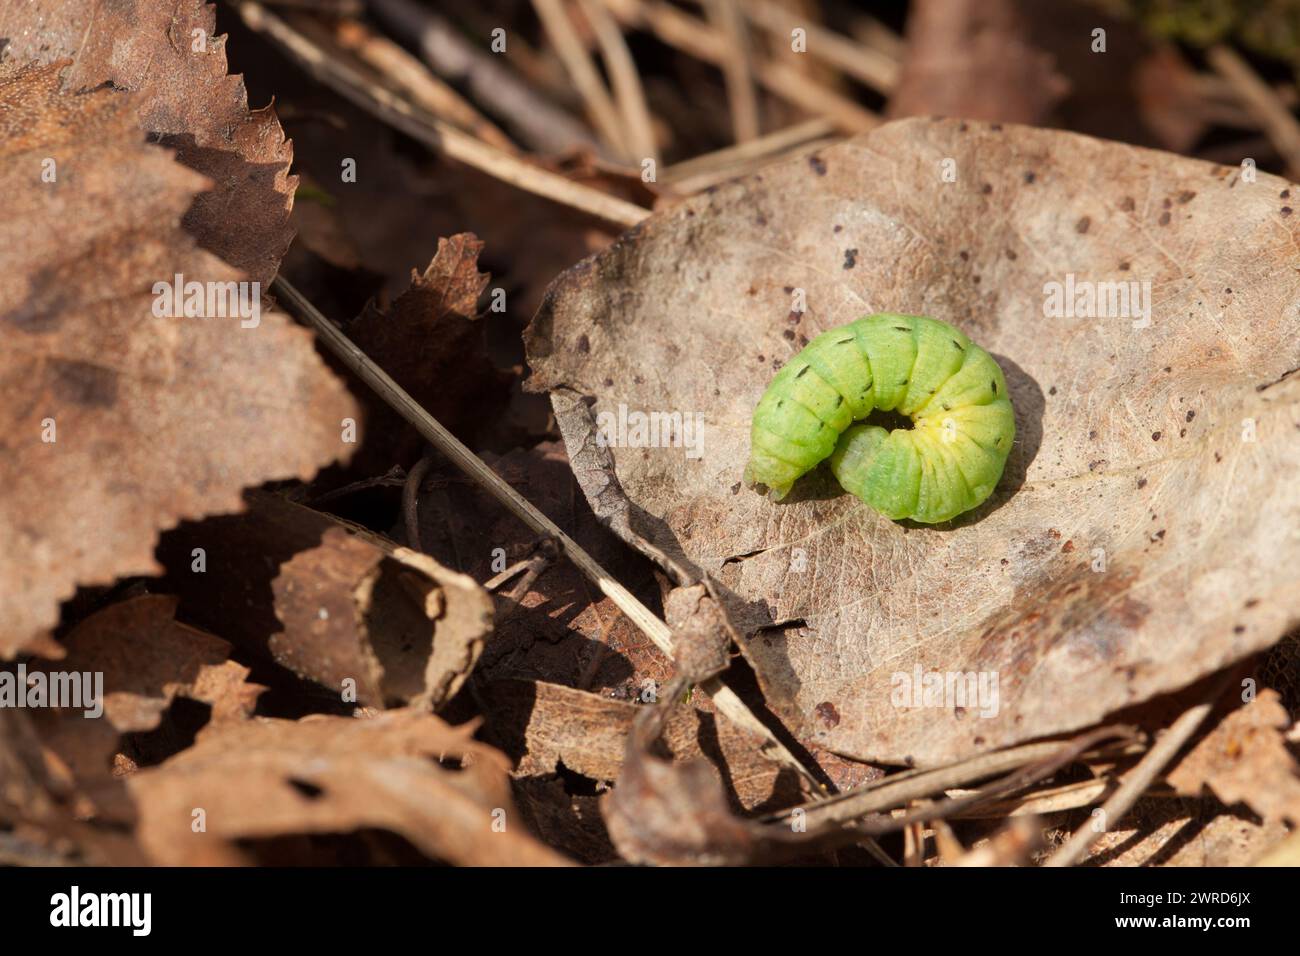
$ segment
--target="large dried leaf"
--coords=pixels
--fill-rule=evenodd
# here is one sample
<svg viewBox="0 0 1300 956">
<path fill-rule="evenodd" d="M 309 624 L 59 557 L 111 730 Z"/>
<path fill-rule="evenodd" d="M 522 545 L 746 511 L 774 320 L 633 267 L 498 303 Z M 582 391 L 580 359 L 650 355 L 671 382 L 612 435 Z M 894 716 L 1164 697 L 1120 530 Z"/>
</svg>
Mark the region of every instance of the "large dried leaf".
<svg viewBox="0 0 1300 956">
<path fill-rule="evenodd" d="M 0 657 L 32 646 L 58 620 L 58 605 L 80 584 L 104 584 L 120 575 L 153 573 L 155 533 L 187 516 L 240 509 L 240 487 L 274 478 L 307 477 L 351 448 L 341 441 L 341 419 L 356 415 L 354 404 L 314 351 L 310 333 L 279 314 L 264 313 L 257 327 L 242 328 L 239 318 L 155 318 L 152 285 L 182 273 L 186 281 L 234 282 L 242 276 L 196 246 L 179 221 L 206 181 L 146 142 L 133 119 L 133 95 L 106 89 L 84 94 L 61 94 L 58 67 L 19 70 L 0 77 L 0 191 L 7 199 L 0 225 L 0 329 L 7 346 L 0 356 L 0 576 Z M 54 159 L 57 182 L 41 182 L 45 159 Z"/>
<path fill-rule="evenodd" d="M 247 512 L 184 524 L 161 538 L 157 556 L 169 569 L 164 586 L 182 595 L 181 614 L 188 620 L 222 633 L 254 659 L 268 659 L 320 685 L 348 702 L 377 707 L 410 705 L 439 709 L 457 693 L 476 662 L 492 627 L 492 600 L 472 579 L 443 567 L 428 556 L 397 546 L 383 537 L 267 492 L 246 493 Z M 195 574 L 190 556 L 197 547 L 212 555 L 212 567 Z"/>
<path fill-rule="evenodd" d="M 198 0 L 0 0 L 0 47 L 7 62 L 20 66 L 33 61 L 46 64 L 69 57 L 75 61 L 62 80 L 64 92 L 88 90 L 106 83 L 138 94 L 132 101 L 140 127 L 157 141 L 176 150 L 178 160 L 212 180 L 212 188 L 196 196 L 183 221 L 202 246 L 267 286 L 292 238 L 289 218 L 297 177 L 287 175 L 294 154 L 271 107 L 250 112 L 243 79 L 227 75 L 225 36 L 215 36 L 215 6 Z"/>
<path fill-rule="evenodd" d="M 56 674 L 94 675 L 95 691 L 102 691 L 102 719 L 86 719 L 87 701 L 80 707 L 49 708 L 33 712 L 32 721 L 44 747 L 46 763 L 71 791 L 79 791 L 88 813 L 117 799 L 110 774 L 132 767 L 144 757 L 135 744 L 144 738 L 123 736 L 157 729 L 167 710 L 179 696 L 208 705 L 208 724 L 219 724 L 250 718 L 263 687 L 247 682 L 248 669 L 229 659 L 231 647 L 226 641 L 173 620 L 176 598 L 147 594 L 109 606 L 81 622 L 62 640 L 67 655 L 55 663 L 29 665 L 28 673 Z"/>
<path fill-rule="evenodd" d="M 559 277 L 528 333 L 533 387 L 550 389 L 573 461 L 593 439 L 592 414 L 632 410 L 703 414 L 706 425 L 698 458 L 677 447 L 615 448 L 616 479 L 578 472 L 590 501 L 626 496 L 633 531 L 717 577 L 733 593 L 733 617 L 751 636 L 743 643 L 773 710 L 802 738 L 859 759 L 927 763 L 1094 723 L 1110 711 L 1178 687 L 1276 641 L 1300 606 L 1292 569 L 1299 556 L 1300 379 L 1287 375 L 1300 364 L 1296 219 L 1289 184 L 1268 175 L 1249 182 L 1230 169 L 1059 132 L 954 121 L 906 120 L 803 159 L 782 163 L 653 217 L 612 247 Z M 886 521 L 819 473 L 804 480 L 790 504 L 775 504 L 741 487 L 752 408 L 775 370 L 813 336 L 869 312 L 924 313 L 956 324 L 999 358 L 1017 413 L 1017 444 L 993 499 L 948 526 L 919 527 Z M 1045 318 L 1045 283 L 1079 280 L 1150 282 L 1151 325 L 1138 329 L 1131 318 Z M 895 675 L 983 671 L 997 676 L 998 706 L 985 718 L 976 706 L 901 707 L 894 704 Z"/>
<path fill-rule="evenodd" d="M 163 865 L 228 864 L 246 861 L 235 841 L 295 834 L 341 833 L 373 827 L 400 834 L 429 857 L 459 864 L 558 865 L 567 861 L 529 836 L 510 798 L 506 760 L 498 752 L 473 740 L 470 726 L 451 727 L 432 714 L 404 709 L 368 719 L 317 717 L 295 722 L 265 718 L 213 728 L 200 734 L 194 746 L 158 767 L 137 772 L 127 782 L 141 817 L 136 836 L 153 863 Z"/>
</svg>

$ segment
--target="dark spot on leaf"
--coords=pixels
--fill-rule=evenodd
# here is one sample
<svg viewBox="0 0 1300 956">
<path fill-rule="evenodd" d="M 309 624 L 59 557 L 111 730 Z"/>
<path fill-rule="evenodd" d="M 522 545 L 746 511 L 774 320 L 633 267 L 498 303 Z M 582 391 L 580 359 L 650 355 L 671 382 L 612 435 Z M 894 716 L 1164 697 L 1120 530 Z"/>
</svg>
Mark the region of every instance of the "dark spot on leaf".
<svg viewBox="0 0 1300 956">
<path fill-rule="evenodd" d="M 318 799 L 323 796 L 324 792 L 322 788 L 310 782 L 302 780 L 298 778 L 290 777 L 287 781 L 293 789 L 306 798 L 313 800 Z"/>
<path fill-rule="evenodd" d="M 818 176 L 825 176 L 827 169 L 825 162 L 819 155 L 814 154 L 809 157 L 809 165 Z"/>
<path fill-rule="evenodd" d="M 117 399 L 118 374 L 111 369 L 84 361 L 54 358 L 47 361 L 53 375 L 52 388 L 56 398 L 83 406 L 95 408 L 111 407 Z"/>
<path fill-rule="evenodd" d="M 1084 216 L 1077 221 L 1075 227 L 1076 232 L 1080 234 L 1084 234 L 1088 232 L 1091 222 L 1090 217 Z"/>
<path fill-rule="evenodd" d="M 832 702 L 826 701 L 818 704 L 815 709 L 818 717 L 825 723 L 828 728 L 834 728 L 840 721 L 840 716 L 836 708 Z"/>
</svg>

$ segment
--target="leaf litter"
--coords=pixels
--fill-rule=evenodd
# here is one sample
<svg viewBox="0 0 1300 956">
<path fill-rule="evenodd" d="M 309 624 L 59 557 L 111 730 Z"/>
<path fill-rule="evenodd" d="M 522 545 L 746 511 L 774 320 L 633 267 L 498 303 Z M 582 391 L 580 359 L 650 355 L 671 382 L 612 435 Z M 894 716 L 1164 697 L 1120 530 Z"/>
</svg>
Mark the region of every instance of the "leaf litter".
<svg viewBox="0 0 1300 956">
<path fill-rule="evenodd" d="M 192 864 L 439 862 L 474 864 L 839 862 L 1010 865 L 1048 861 L 1114 781 L 1154 771 L 1143 798 L 1091 848 L 1091 865 L 1233 865 L 1285 858 L 1297 817 L 1295 604 L 1297 393 L 1295 238 L 1288 181 L 1060 132 L 1010 125 L 1107 105 L 1051 29 L 1001 10 L 984 33 L 968 10 L 948 22 L 920 3 L 903 46 L 873 40 L 900 71 L 867 72 L 895 115 L 956 111 L 989 120 L 904 119 L 851 139 L 819 133 L 700 158 L 649 183 L 614 142 L 557 156 L 528 156 L 430 77 L 385 75 L 384 38 L 349 18 L 263 11 L 222 37 L 209 3 L 0 3 L 0 184 L 10 198 L 0 237 L 5 455 L 0 455 L 0 652 L 33 690 L 74 674 L 103 678 L 102 719 L 73 706 L 0 711 L 0 860 L 29 863 Z M 933 530 L 883 522 L 816 474 L 781 508 L 738 488 L 752 403 L 776 369 L 818 331 L 881 308 L 926 313 L 954 322 L 994 352 L 1009 377 L 1021 436 L 999 494 L 972 516 Z M 376 396 L 351 364 L 328 356 L 266 296 L 277 273 L 327 306 L 368 359 L 561 528 L 623 592 L 566 558 L 525 513 L 443 466 L 388 393 Z M 1146 89 L 1141 124 L 1106 114 L 1125 138 L 1189 151 L 1210 125 L 1200 74 L 1164 47 L 1134 47 L 1139 69 L 1180 77 L 1177 98 Z M 411 148 L 373 98 L 387 81 L 426 108 L 445 101 L 460 128 L 484 134 L 499 156 Z M 255 282 L 260 322 L 152 315 L 154 282 L 179 274 L 211 283 Z M 1263 689 L 1219 709 L 1168 767 L 1143 767 L 1152 744 L 1230 666 Z M 632 409 L 703 417 L 699 448 L 606 448 L 596 426 Z M 1132 282 L 1138 315 L 1089 320 L 1043 313 L 1051 285 Z M 895 684 L 936 672 L 997 674 L 998 699 L 898 707 Z M 366 55 L 359 97 L 285 65 L 295 35 L 340 65 Z M 277 75 L 276 106 L 257 109 L 226 57 L 262 75 Z M 709 106 L 658 101 L 663 85 L 646 89 L 681 129 L 708 127 Z M 854 130 L 877 122 L 828 88 L 819 104 Z M 795 120 L 781 84 L 767 89 L 764 116 Z M 567 98 L 545 71 L 515 61 L 545 97 Z M 651 137 L 669 154 L 685 145 L 657 115 Z M 340 150 L 359 159 L 359 181 L 337 184 Z M 974 48 L 957 88 L 943 63 Z M 716 56 L 706 42 L 668 55 Z"/>
</svg>

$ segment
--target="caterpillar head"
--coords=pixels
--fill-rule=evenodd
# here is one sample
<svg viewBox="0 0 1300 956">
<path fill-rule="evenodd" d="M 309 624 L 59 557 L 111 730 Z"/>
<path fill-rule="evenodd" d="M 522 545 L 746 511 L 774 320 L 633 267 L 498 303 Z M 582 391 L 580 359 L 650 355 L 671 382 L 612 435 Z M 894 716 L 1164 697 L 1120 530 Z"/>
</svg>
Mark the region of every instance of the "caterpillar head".
<svg viewBox="0 0 1300 956">
<path fill-rule="evenodd" d="M 751 457 L 744 471 L 743 478 L 744 485 L 775 502 L 780 501 L 788 494 L 793 484 L 794 479 L 787 479 L 784 473 L 788 468 L 782 467 L 772 468 L 769 463 L 784 467 L 787 464 L 767 457 L 760 453 Z"/>
</svg>

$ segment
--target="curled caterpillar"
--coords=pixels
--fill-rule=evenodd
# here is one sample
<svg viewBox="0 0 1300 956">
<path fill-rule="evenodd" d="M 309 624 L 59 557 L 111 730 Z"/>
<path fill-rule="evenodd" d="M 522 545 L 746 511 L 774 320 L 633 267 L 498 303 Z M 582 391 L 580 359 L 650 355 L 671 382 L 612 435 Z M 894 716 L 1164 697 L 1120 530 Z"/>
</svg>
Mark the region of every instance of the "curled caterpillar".
<svg viewBox="0 0 1300 956">
<path fill-rule="evenodd" d="M 889 518 L 938 524 L 973 508 L 988 498 L 1001 476 L 1014 439 L 1015 425 L 1004 376 L 995 360 L 959 330 L 943 322 L 924 317 L 881 312 L 818 335 L 774 377 L 755 409 L 751 430 L 751 456 L 745 472 L 746 485 L 765 485 L 774 501 L 783 498 L 797 479 L 826 459 L 841 486 Z M 876 411 L 894 411 L 911 419 L 912 427 L 890 430 L 862 421 Z"/>
</svg>

